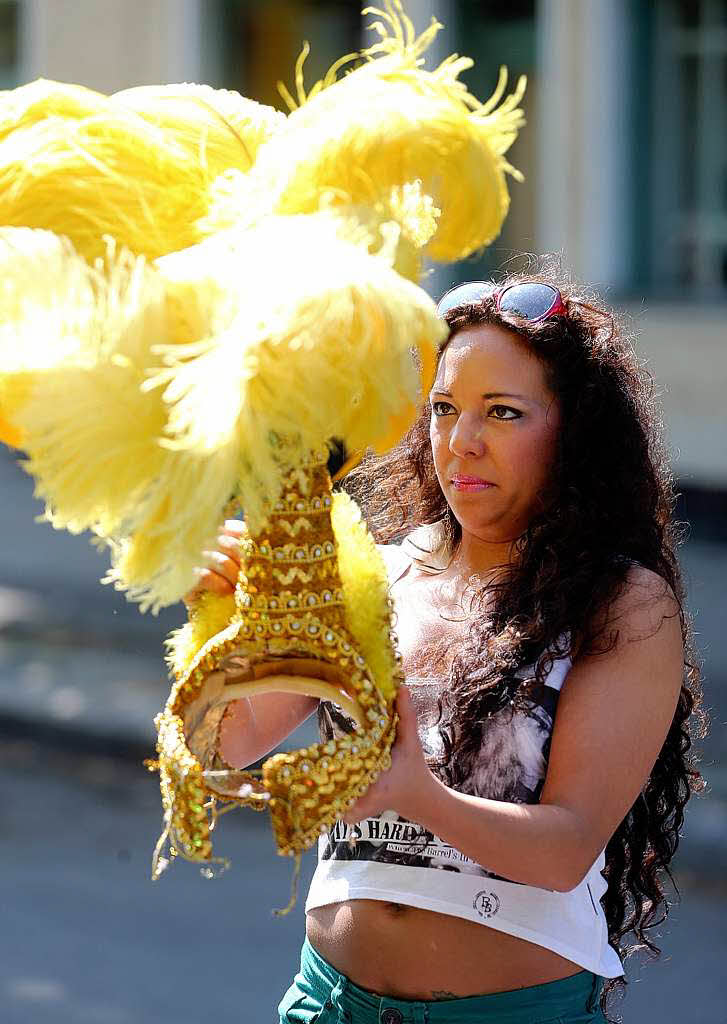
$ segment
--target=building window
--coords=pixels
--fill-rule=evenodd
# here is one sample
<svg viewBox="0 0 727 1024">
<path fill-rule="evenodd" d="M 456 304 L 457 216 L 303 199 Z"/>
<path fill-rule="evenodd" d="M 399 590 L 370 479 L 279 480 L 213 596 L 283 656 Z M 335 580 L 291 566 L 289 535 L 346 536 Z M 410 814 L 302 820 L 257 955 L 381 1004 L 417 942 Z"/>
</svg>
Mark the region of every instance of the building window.
<svg viewBox="0 0 727 1024">
<path fill-rule="evenodd" d="M 219 0 L 218 17 L 221 30 L 219 34 L 221 51 L 219 64 L 221 84 L 257 101 L 287 110 L 277 89 L 277 82 L 282 81 L 295 98 L 294 68 L 304 40 L 310 43 L 311 51 L 305 65 L 305 82 L 307 89 L 325 73 L 333 62 L 345 53 L 359 50 L 362 42 L 360 6 L 348 0 Z"/>
<path fill-rule="evenodd" d="M 727 293 L 727 134 L 724 129 L 727 104 L 727 0 L 667 0 L 653 6 L 653 51 L 651 253 L 652 283 L 656 290 L 687 293 L 700 298 L 724 298 Z"/>
<path fill-rule="evenodd" d="M 441 290 L 458 281 L 498 276 L 512 259 L 533 251 L 535 231 L 535 196 L 536 162 L 535 112 L 537 105 L 535 10 L 535 0 L 493 0 L 485 5 L 479 0 L 460 0 L 453 8 L 455 25 L 446 24 L 442 36 L 446 53 L 456 51 L 475 60 L 474 67 L 460 75 L 470 92 L 483 102 L 490 97 L 497 83 L 500 66 L 505 65 L 508 71 L 508 93 L 514 89 L 520 75 L 525 74 L 529 80 L 522 104 L 527 123 L 506 155 L 507 160 L 524 174 L 526 180 L 521 184 L 508 176 L 507 181 L 511 204 L 500 235 L 484 250 L 455 265 L 443 268 L 437 275 L 437 287 Z"/>
<path fill-rule="evenodd" d="M 19 3 L 12 0 L 0 0 L 0 88 L 5 89 L 13 88 L 18 84 L 19 68 Z"/>
</svg>

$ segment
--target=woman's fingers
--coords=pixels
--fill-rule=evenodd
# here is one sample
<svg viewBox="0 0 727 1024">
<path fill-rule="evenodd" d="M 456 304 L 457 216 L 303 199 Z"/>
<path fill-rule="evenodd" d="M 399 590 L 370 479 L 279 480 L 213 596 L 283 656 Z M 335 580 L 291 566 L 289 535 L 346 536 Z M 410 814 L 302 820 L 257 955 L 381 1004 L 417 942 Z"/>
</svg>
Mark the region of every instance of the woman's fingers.
<svg viewBox="0 0 727 1024">
<path fill-rule="evenodd" d="M 211 591 L 223 595 L 228 595 L 234 593 L 234 586 L 225 578 L 210 570 L 195 569 L 200 582 L 181 599 L 188 608 L 199 597 L 205 592 Z"/>
<path fill-rule="evenodd" d="M 236 563 L 239 570 L 240 564 L 240 545 L 238 537 L 223 533 L 220 533 L 217 538 L 218 551 Z"/>
<path fill-rule="evenodd" d="M 225 520 L 224 524 L 220 526 L 217 538 L 217 550 L 204 550 L 202 553 L 209 565 L 195 568 L 195 573 L 199 582 L 182 599 L 187 607 L 206 590 L 225 595 L 233 594 L 240 570 L 240 548 L 239 541 L 245 530 L 244 522 L 240 520 Z"/>
<path fill-rule="evenodd" d="M 207 561 L 208 563 L 205 568 L 212 573 L 221 577 L 233 587 L 236 585 L 240 569 L 240 563 L 222 551 L 216 550 L 202 552 Z M 200 579 L 204 578 L 200 575 Z"/>
<path fill-rule="evenodd" d="M 240 520 L 229 519 L 224 521 L 224 524 L 220 527 L 220 531 L 224 533 L 228 533 L 235 537 L 241 537 L 245 529 L 244 521 Z"/>
</svg>

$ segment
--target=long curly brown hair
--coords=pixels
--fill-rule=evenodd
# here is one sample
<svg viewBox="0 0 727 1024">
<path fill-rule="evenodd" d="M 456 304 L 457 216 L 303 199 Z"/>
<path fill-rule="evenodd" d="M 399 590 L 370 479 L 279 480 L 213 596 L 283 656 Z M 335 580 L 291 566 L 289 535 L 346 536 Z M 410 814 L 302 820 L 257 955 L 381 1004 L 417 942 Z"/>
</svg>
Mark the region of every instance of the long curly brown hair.
<svg viewBox="0 0 727 1024">
<path fill-rule="evenodd" d="M 703 708 L 699 668 L 676 550 L 684 538 L 684 525 L 674 521 L 675 494 L 652 378 L 637 360 L 627 324 L 588 290 L 575 284 L 554 262 L 542 261 L 535 271 L 507 276 L 500 288 L 528 279 L 558 287 L 568 313 L 532 325 L 511 314 L 498 312 L 491 296 L 453 309 L 445 315 L 450 331 L 441 351 L 458 330 L 472 324 L 498 324 L 521 336 L 543 363 L 550 388 L 560 401 L 561 417 L 554 490 L 515 543 L 516 556 L 496 585 L 491 583 L 475 594 L 471 630 L 453 655 L 447 692 L 439 707 L 444 757 L 431 765 L 445 784 L 455 788 L 466 779 L 490 716 L 507 706 L 528 711 L 555 658 L 612 650 L 618 635 L 604 627 L 606 611 L 622 590 L 632 559 L 663 577 L 677 599 L 685 652 L 683 683 L 674 718 L 648 782 L 606 846 L 603 876 L 609 885 L 602 899 L 610 941 L 622 959 L 643 948 L 655 959 L 662 951 L 647 934 L 666 919 L 669 907 L 663 885 L 665 872 L 679 896 L 679 891 L 669 867 L 677 849 L 687 800 L 705 786 L 691 742 L 706 735 L 708 720 Z M 442 522 L 451 551 L 456 549 L 462 530 L 444 496 L 435 473 L 429 437 L 430 406 L 427 401 L 418 420 L 396 448 L 381 458 L 368 457 L 343 482 L 362 506 L 370 528 L 379 543 L 395 543 L 417 526 Z M 617 993 L 624 994 L 625 979 L 607 979 L 600 998 L 603 1012 Z M 523 679 L 516 673 L 535 663 L 534 677 Z M 331 717 L 321 708 L 321 727 Z M 626 944 L 630 932 L 637 941 Z"/>
</svg>

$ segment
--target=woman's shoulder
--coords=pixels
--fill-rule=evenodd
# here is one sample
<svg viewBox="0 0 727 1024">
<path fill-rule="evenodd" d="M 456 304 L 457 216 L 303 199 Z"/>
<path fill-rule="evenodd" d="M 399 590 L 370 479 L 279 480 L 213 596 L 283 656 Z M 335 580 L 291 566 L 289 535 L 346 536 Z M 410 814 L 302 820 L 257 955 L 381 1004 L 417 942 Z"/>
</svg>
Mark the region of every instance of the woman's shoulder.
<svg viewBox="0 0 727 1024">
<path fill-rule="evenodd" d="M 624 573 L 621 584 L 615 594 L 602 606 L 596 610 L 591 621 L 592 634 L 597 637 L 611 638 L 614 642 L 613 651 L 621 653 L 625 645 L 660 634 L 660 643 L 681 642 L 681 605 L 668 581 L 659 573 L 632 559 L 625 559 Z"/>
<path fill-rule="evenodd" d="M 377 544 L 376 547 L 383 560 L 386 567 L 390 587 L 399 578 L 408 567 L 410 563 L 410 559 L 399 544 Z"/>
<path fill-rule="evenodd" d="M 625 613 L 645 601 L 676 605 L 678 603 L 671 585 L 661 574 L 636 560 L 625 556 L 620 556 L 617 561 L 622 570 L 621 584 L 608 606 L 612 612 Z"/>
<path fill-rule="evenodd" d="M 430 524 L 423 524 L 411 531 L 403 540 L 401 544 L 401 549 L 414 564 L 423 572 L 437 573 L 447 568 L 451 559 L 451 552 L 444 520 Z"/>
<path fill-rule="evenodd" d="M 658 627 L 662 616 L 678 616 L 679 603 L 669 582 L 657 572 L 636 561 L 629 560 L 622 586 L 612 602 L 608 614 L 609 621 L 623 620 L 642 626 L 653 624 Z"/>
<path fill-rule="evenodd" d="M 451 557 L 443 521 L 432 524 L 424 524 L 411 531 L 397 544 L 377 544 L 377 548 L 385 562 L 391 585 L 411 564 L 416 569 L 425 573 L 439 573 L 448 566 Z"/>
</svg>

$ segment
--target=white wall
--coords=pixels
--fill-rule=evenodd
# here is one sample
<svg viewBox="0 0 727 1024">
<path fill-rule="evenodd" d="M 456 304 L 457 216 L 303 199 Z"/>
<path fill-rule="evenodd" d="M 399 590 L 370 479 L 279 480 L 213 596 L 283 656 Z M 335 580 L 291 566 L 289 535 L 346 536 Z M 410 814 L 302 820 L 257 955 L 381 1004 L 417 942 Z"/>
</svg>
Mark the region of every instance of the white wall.
<svg viewBox="0 0 727 1024">
<path fill-rule="evenodd" d="M 538 0 L 536 24 L 539 68 L 538 110 L 533 128 L 537 133 L 537 250 L 561 250 L 579 278 L 615 289 L 628 282 L 628 158 L 623 111 L 628 108 L 629 70 L 624 64 L 627 0 Z M 41 76 L 84 84 L 106 93 L 139 84 L 201 80 L 204 73 L 205 0 L 23 0 L 21 24 L 22 82 Z M 727 420 L 723 390 L 727 377 L 727 309 L 690 306 L 671 307 L 648 305 L 634 314 L 641 333 L 639 344 L 664 392 L 663 402 L 680 478 L 696 484 L 727 487 Z M 407 11 L 420 32 L 435 15 L 445 26 L 427 59 L 429 66 L 457 48 L 457 0 L 407 0 Z M 425 283 L 433 295 L 446 287 L 446 273 L 439 272 Z"/>
<path fill-rule="evenodd" d="M 40 77 L 77 83 L 108 93 L 135 85 L 198 81 L 200 76 L 200 37 L 203 0 L 39 0 L 24 0 L 21 10 L 22 81 L 28 81 Z"/>
<path fill-rule="evenodd" d="M 660 305 L 646 302 L 644 307 L 630 309 L 638 332 L 637 352 L 648 361 L 648 368 L 656 380 L 674 456 L 674 466 L 681 483 L 727 489 L 727 309 L 718 306 L 710 307 L 691 305 Z"/>
<path fill-rule="evenodd" d="M 539 85 L 536 119 L 538 176 L 536 202 L 536 239 L 539 252 L 564 251 L 567 261 L 581 278 L 599 286 L 625 287 L 631 281 L 629 231 L 631 200 L 629 168 L 629 135 L 628 120 L 631 71 L 628 58 L 629 13 L 626 0 L 539 0 L 536 6 L 537 57 Z"/>
</svg>

